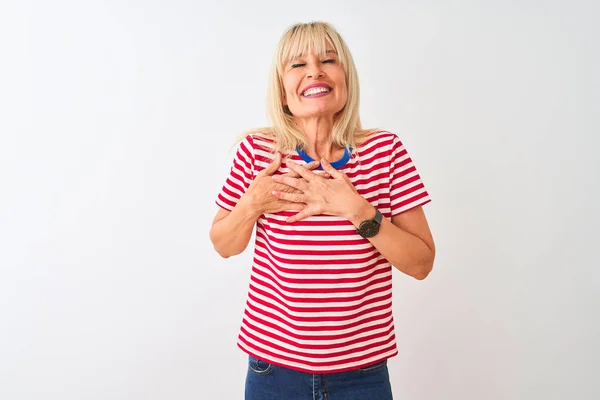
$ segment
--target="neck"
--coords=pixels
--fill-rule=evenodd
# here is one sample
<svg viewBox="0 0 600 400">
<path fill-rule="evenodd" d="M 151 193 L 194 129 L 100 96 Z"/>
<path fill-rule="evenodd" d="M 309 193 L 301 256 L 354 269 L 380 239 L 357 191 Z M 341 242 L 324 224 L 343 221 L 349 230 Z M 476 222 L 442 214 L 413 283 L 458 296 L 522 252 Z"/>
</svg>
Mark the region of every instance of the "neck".
<svg viewBox="0 0 600 400">
<path fill-rule="evenodd" d="M 333 117 L 316 117 L 314 118 L 303 118 L 296 121 L 298 126 L 307 138 L 307 144 L 304 149 L 307 154 L 316 160 L 321 160 L 322 157 L 331 162 L 336 160 L 339 158 L 340 148 L 332 143 Z"/>
</svg>

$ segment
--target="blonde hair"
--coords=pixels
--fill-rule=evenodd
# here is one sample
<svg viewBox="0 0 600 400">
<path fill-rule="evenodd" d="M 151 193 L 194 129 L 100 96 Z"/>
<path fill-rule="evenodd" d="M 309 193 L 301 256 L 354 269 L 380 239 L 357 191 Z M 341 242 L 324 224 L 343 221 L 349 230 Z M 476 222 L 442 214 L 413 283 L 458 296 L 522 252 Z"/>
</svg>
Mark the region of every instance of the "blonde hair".
<svg viewBox="0 0 600 400">
<path fill-rule="evenodd" d="M 262 133 L 273 138 L 275 142 L 274 151 L 290 151 L 307 144 L 307 139 L 294 122 L 293 116 L 287 107 L 283 105 L 284 90 L 282 80 L 284 66 L 290 61 L 304 54 L 312 52 L 324 57 L 329 45 L 337 52 L 338 58 L 345 71 L 348 96 L 346 104 L 340 112 L 336 115 L 332 132 L 332 142 L 341 147 L 356 147 L 358 141 L 370 133 L 380 129 L 362 129 L 359 114 L 359 100 L 360 94 L 358 77 L 356 68 L 348 46 L 334 27 L 330 23 L 317 22 L 299 23 L 291 26 L 283 33 L 271 66 L 268 88 L 267 105 L 268 116 L 272 127 L 253 129 L 244 133 L 240 139 L 254 133 Z"/>
</svg>

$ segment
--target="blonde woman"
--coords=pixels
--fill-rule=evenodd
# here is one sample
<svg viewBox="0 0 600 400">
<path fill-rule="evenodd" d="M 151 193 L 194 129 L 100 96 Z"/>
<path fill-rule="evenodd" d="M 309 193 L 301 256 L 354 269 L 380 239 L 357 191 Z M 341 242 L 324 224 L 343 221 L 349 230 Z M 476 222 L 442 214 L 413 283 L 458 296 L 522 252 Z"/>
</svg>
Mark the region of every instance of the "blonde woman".
<svg viewBox="0 0 600 400">
<path fill-rule="evenodd" d="M 398 136 L 387 131 L 362 129 L 359 116 L 359 88 L 357 74 L 351 54 L 343 39 L 329 23 L 313 22 L 291 26 L 283 34 L 272 66 L 268 94 L 268 109 L 272 127 L 249 132 L 240 142 L 228 177 L 216 199 L 219 208 L 209 234 L 216 250 L 224 258 L 239 254 L 246 248 L 256 224 L 256 238 L 248 293 L 237 344 L 249 357 L 245 391 L 247 400 L 372 399 L 383 400 L 393 398 L 386 360 L 397 354 L 392 307 L 392 268 L 420 280 L 428 275 L 434 263 L 435 247 L 422 206 L 431 200 L 411 159 Z"/>
</svg>

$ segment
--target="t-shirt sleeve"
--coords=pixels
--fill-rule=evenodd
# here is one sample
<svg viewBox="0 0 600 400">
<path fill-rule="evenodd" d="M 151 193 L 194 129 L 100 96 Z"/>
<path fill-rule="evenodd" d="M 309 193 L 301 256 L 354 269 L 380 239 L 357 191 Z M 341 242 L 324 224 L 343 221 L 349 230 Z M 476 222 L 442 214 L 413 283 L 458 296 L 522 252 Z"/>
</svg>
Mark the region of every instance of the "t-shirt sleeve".
<svg viewBox="0 0 600 400">
<path fill-rule="evenodd" d="M 254 159 L 253 142 L 251 136 L 247 136 L 244 140 L 239 143 L 227 178 L 223 186 L 216 199 L 216 204 L 227 211 L 232 211 L 235 206 L 246 191 L 250 185 L 253 179 L 254 165 Z"/>
<path fill-rule="evenodd" d="M 390 189 L 391 213 L 392 217 L 416 207 L 421 206 L 431 201 L 430 196 L 412 160 L 400 139 L 395 134 L 392 145 L 390 165 Z"/>
</svg>

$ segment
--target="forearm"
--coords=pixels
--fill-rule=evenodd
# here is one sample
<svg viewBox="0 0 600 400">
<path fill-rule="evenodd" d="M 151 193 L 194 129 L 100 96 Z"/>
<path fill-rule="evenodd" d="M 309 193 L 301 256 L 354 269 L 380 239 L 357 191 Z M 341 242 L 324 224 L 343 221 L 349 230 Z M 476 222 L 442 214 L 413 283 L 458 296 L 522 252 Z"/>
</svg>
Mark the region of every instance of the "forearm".
<svg viewBox="0 0 600 400">
<path fill-rule="evenodd" d="M 229 214 L 224 218 L 216 222 L 212 227 L 210 233 L 210 238 L 216 251 L 224 258 L 226 258 L 240 254 L 246 249 L 250 239 L 256 222 L 261 213 L 243 196 L 240 200 Z"/>
<path fill-rule="evenodd" d="M 379 232 L 373 237 L 369 239 L 378 251 L 396 268 L 402 272 L 420 280 L 425 278 L 432 269 L 435 255 L 435 249 L 429 247 L 427 243 L 418 237 L 409 232 L 404 230 L 385 218 L 383 218 Z M 357 203 L 348 214 L 348 219 L 358 228 L 361 222 L 372 218 L 375 214 L 375 209 L 368 201 L 364 200 Z"/>
</svg>

